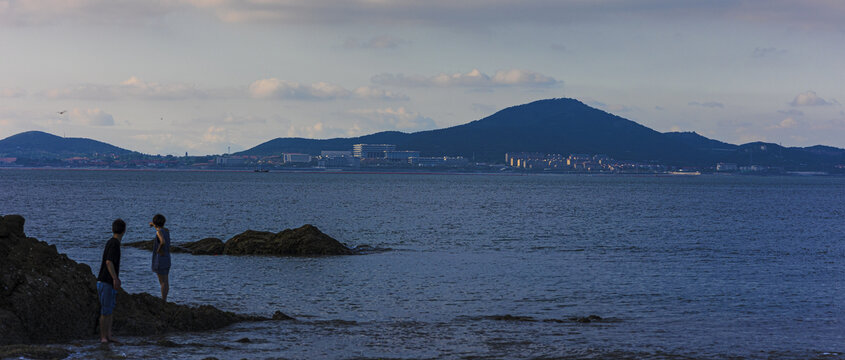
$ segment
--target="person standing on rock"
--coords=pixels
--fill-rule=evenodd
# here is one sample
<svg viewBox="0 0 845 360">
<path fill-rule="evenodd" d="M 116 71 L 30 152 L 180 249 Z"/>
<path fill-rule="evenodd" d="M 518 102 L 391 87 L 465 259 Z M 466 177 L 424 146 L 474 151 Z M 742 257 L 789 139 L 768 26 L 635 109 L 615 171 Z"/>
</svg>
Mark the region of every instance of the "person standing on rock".
<svg viewBox="0 0 845 360">
<path fill-rule="evenodd" d="M 161 295 L 164 302 L 166 302 L 169 289 L 169 271 L 171 266 L 170 249 L 170 237 L 169 230 L 164 227 L 166 219 L 162 214 L 156 214 L 153 218 L 149 225 L 156 228 L 156 236 L 153 241 L 152 271 L 156 273 L 161 287 Z"/>
<path fill-rule="evenodd" d="M 117 291 L 121 286 L 121 282 L 119 278 L 120 262 L 120 242 L 126 230 L 126 223 L 121 219 L 115 219 L 112 225 L 113 236 L 107 241 L 102 257 L 100 270 L 97 279 L 97 286 L 98 296 L 101 307 L 99 320 L 100 328 L 100 343 L 117 342 L 112 336 L 113 311 L 116 304 Z"/>
</svg>

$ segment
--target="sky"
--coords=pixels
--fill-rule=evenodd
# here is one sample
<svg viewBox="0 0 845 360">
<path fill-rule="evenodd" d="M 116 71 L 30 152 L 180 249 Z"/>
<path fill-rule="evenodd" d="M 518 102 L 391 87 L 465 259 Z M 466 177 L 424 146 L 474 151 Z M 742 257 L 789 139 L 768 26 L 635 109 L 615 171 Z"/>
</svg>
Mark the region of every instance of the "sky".
<svg viewBox="0 0 845 360">
<path fill-rule="evenodd" d="M 699 1 L 671 0 L 199 0 L 0 0 L 0 138 L 35 129 L 61 136 L 90 138 L 149 154 L 199 155 L 241 151 L 278 137 L 334 138 L 356 136 L 390 130 L 409 132 L 454 126 L 483 118 L 501 109 L 542 99 L 569 97 L 660 131 L 690 131 L 735 144 L 761 140 L 788 146 L 828 145 L 845 148 L 845 2 L 838 0 L 721 0 Z"/>
</svg>

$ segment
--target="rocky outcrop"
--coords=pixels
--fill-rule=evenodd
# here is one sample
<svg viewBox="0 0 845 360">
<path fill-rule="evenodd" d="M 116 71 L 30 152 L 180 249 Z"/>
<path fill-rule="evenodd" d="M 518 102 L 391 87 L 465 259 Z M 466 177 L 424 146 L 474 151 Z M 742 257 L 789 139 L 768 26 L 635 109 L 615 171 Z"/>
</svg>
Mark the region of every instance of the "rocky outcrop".
<svg viewBox="0 0 845 360">
<path fill-rule="evenodd" d="M 89 266 L 77 263 L 63 254 L 59 254 L 54 246 L 25 236 L 24 231 L 24 218 L 17 215 L 8 215 L 0 218 L 0 308 L 0 344 L 37 343 L 61 340 L 93 334 L 99 307 L 96 288 L 96 281 Z"/>
<path fill-rule="evenodd" d="M 0 216 L 0 345 L 11 344 L 59 342 L 77 338 L 95 337 L 99 305 L 96 288 L 96 280 L 89 266 L 75 262 L 63 254 L 59 254 L 54 246 L 33 238 L 27 238 L 24 232 L 24 218 L 16 215 Z M 129 294 L 121 290 L 118 295 L 114 324 L 114 333 L 121 335 L 145 335 L 176 331 L 197 331 L 217 329 L 239 321 L 268 320 L 260 317 L 245 316 L 223 311 L 207 305 L 196 307 L 167 303 L 149 294 Z M 284 318 L 274 314 L 279 319 Z"/>
<path fill-rule="evenodd" d="M 308 224 L 295 229 L 287 229 L 277 233 L 262 231 L 248 230 L 233 237 L 224 243 L 221 239 L 213 238 L 207 238 L 194 242 L 185 243 L 171 246 L 171 253 L 189 253 L 195 255 L 256 255 L 291 256 L 346 255 L 359 255 L 383 252 L 391 249 L 374 247 L 367 245 L 360 245 L 354 248 L 350 248 L 322 232 L 313 225 Z M 153 240 L 127 243 L 122 245 L 152 251 L 153 247 Z"/>
<path fill-rule="evenodd" d="M 266 255 L 285 256 L 324 255 L 349 255 L 356 254 L 353 250 L 327 235 L 312 225 L 305 225 L 296 229 L 287 229 L 277 233 L 248 230 L 230 239 L 225 243 L 224 254 L 229 255 Z"/>
<path fill-rule="evenodd" d="M 224 251 L 224 244 L 222 240 L 217 238 L 207 238 L 194 242 L 190 242 L 173 247 L 174 253 L 176 249 L 195 255 L 221 255 Z"/>
</svg>

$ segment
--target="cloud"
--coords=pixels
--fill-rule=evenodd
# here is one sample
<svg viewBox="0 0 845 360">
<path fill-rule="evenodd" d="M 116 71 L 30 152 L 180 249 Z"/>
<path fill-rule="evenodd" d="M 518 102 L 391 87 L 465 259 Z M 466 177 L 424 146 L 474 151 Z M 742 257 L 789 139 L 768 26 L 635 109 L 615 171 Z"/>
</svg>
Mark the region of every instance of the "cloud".
<svg viewBox="0 0 845 360">
<path fill-rule="evenodd" d="M 790 104 L 792 106 L 819 106 L 832 105 L 833 103 L 826 100 L 820 97 L 813 91 L 808 91 L 797 95 Z"/>
<path fill-rule="evenodd" d="M 784 129 L 796 127 L 799 123 L 794 119 L 795 118 L 789 117 L 783 120 L 774 127 Z"/>
<path fill-rule="evenodd" d="M 623 0 L 566 1 L 558 0 L 461 0 L 392 1 L 388 0 L 298 0 L 276 1 L 208 0 L 187 0 L 188 3 L 211 14 L 224 22 L 249 23 L 259 22 L 285 24 L 297 23 L 312 24 L 335 24 L 342 23 L 407 25 L 414 24 L 441 26 L 479 26 L 488 27 L 492 24 L 537 23 L 556 24 L 594 21 L 598 19 L 626 17 L 658 19 L 673 18 L 711 18 L 773 24 L 784 26 L 793 24 L 803 27 L 823 27 L 842 28 L 841 18 L 845 18 L 845 4 L 837 1 L 823 0 L 809 0 L 798 2 L 787 0 L 769 0 L 763 8 L 754 2 L 736 1 L 706 1 L 649 0 L 635 2 Z"/>
<path fill-rule="evenodd" d="M 371 81 L 377 84 L 387 86 L 412 87 L 464 87 L 479 88 L 502 87 L 548 87 L 562 83 L 551 77 L 534 72 L 518 69 L 500 70 L 491 76 L 481 72 L 477 68 L 465 73 L 459 73 L 449 74 L 443 73 L 433 76 L 407 76 L 403 74 L 381 74 L 372 77 Z"/>
<path fill-rule="evenodd" d="M 179 83 L 163 84 L 155 82 L 145 82 L 137 77 L 133 76 L 118 84 L 83 84 L 65 88 L 47 90 L 43 95 L 50 99 L 69 99 L 102 101 L 131 99 L 154 100 L 172 100 L 201 99 L 226 96 L 225 91 L 221 90 L 202 90 L 191 84 Z"/>
<path fill-rule="evenodd" d="M 145 23 L 185 7 L 181 1 L 170 1 L 166 0 L 152 1 L 141 0 L 129 1 L 95 0 L 1 0 L 0 5 L 0 26 L 33 26 L 54 25 L 58 23 L 127 25 Z"/>
<path fill-rule="evenodd" d="M 91 126 L 114 126 L 115 123 L 112 115 L 105 112 L 100 109 L 81 109 L 75 108 L 68 112 L 68 117 L 71 122 Z"/>
<path fill-rule="evenodd" d="M 378 130 L 389 130 L 412 131 L 428 130 L 436 128 L 436 124 L 433 119 L 423 116 L 416 112 L 409 111 L 402 107 L 397 108 L 363 109 L 355 109 L 347 111 L 347 113 L 357 119 L 365 121 L 366 128 L 370 128 Z M 360 124 L 356 127 L 360 129 Z"/>
<path fill-rule="evenodd" d="M 355 97 L 363 99 L 383 100 L 392 101 L 400 101 L 409 100 L 409 97 L 406 95 L 389 91 L 382 89 L 365 86 L 366 87 L 360 87 L 354 90 Z"/>
<path fill-rule="evenodd" d="M 292 99 L 303 100 L 327 100 L 350 97 L 351 92 L 338 85 L 322 82 L 315 83 L 310 85 L 287 81 L 274 78 L 255 80 L 249 87 L 249 92 L 253 97 L 258 98 Z"/>
<path fill-rule="evenodd" d="M 786 54 L 789 51 L 772 47 L 767 47 L 765 48 L 755 48 L 752 54 L 752 57 L 758 58 L 773 57 Z"/>
<path fill-rule="evenodd" d="M 719 102 L 710 101 L 708 102 L 689 102 L 688 105 L 691 106 L 698 106 L 710 108 L 724 108 L 724 104 Z"/>
<path fill-rule="evenodd" d="M 17 98 L 24 97 L 28 94 L 27 93 L 24 89 L 18 88 L 0 88 L 0 98 Z"/>
<path fill-rule="evenodd" d="M 320 82 L 312 84 L 305 84 L 272 78 L 254 81 L 249 87 L 249 92 L 252 97 L 262 99 L 283 99 L 306 100 L 328 100 L 354 98 L 359 99 L 395 101 L 396 100 L 406 100 L 410 99 L 406 95 L 378 88 L 366 86 L 357 88 L 351 91 L 346 89 L 342 86 L 325 82 Z"/>
<path fill-rule="evenodd" d="M 380 35 L 382 36 L 377 36 L 365 41 L 360 41 L 354 38 L 347 38 L 344 42 L 344 47 L 348 49 L 393 49 L 398 47 L 407 43 L 407 41 L 403 39 L 397 38 L 387 35 Z"/>
<path fill-rule="evenodd" d="M 488 27 L 504 24 L 556 24 L 579 23 L 624 18 L 662 20 L 668 18 L 687 20 L 724 20 L 768 24 L 781 27 L 845 29 L 841 19 L 845 18 L 845 2 L 830 0 L 769 0 L 763 8 L 753 1 L 601 0 L 586 1 L 574 0 L 464 0 L 460 1 L 448 0 L 276 0 L 123 0 L 0 0 L 0 26 L 45 26 L 59 23 L 129 25 L 148 24 L 176 13 L 190 16 L 207 15 L 226 23 L 251 23 L 325 25 L 350 24 L 407 26 L 412 25 L 466 27 Z"/>
</svg>

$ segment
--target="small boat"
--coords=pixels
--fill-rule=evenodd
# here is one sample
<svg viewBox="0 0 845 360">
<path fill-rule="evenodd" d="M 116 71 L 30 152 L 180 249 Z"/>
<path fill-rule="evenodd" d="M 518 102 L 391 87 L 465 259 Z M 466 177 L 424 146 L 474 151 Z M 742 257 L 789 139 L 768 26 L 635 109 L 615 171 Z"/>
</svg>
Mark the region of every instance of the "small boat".
<svg viewBox="0 0 845 360">
<path fill-rule="evenodd" d="M 254 172 L 266 173 L 270 171 L 269 170 L 264 168 L 257 168 L 259 169 L 255 169 Z"/>
</svg>

